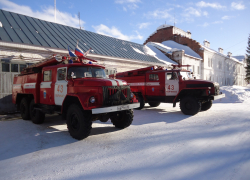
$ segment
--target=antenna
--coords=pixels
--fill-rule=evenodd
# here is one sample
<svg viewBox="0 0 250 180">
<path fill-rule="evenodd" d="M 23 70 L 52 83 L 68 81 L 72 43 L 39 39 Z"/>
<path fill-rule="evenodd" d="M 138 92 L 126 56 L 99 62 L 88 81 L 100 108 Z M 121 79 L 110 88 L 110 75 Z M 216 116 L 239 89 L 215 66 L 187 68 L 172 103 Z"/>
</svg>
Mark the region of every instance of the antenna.
<svg viewBox="0 0 250 180">
<path fill-rule="evenodd" d="M 56 22 L 56 0 L 54 0 L 54 12 L 55 24 Z"/>
<path fill-rule="evenodd" d="M 81 29 L 80 20 L 80 12 L 78 12 L 79 24 L 80 29 Z"/>
</svg>

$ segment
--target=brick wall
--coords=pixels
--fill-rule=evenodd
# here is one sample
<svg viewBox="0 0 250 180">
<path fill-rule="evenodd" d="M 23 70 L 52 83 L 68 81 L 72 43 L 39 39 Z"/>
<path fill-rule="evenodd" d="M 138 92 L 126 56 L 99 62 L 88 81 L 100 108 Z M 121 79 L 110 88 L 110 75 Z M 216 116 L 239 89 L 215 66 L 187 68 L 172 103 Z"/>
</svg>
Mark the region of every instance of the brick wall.
<svg viewBox="0 0 250 180">
<path fill-rule="evenodd" d="M 198 54 L 199 54 L 202 59 L 203 59 L 203 51 L 200 50 L 201 46 L 198 42 L 192 39 L 179 35 L 173 34 L 173 27 L 168 27 L 170 28 L 166 28 L 158 30 L 157 31 L 157 32 L 151 36 L 146 40 L 144 44 L 146 44 L 148 42 L 158 42 L 160 43 L 164 41 L 171 40 L 172 40 L 180 44 L 186 45 L 188 46 L 194 51 Z"/>
</svg>

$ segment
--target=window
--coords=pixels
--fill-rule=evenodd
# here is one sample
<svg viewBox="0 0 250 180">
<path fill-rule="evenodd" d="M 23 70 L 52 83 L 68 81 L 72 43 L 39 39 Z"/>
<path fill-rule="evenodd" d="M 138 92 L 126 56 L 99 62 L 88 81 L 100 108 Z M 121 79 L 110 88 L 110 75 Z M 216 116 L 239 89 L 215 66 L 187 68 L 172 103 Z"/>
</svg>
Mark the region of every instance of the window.
<svg viewBox="0 0 250 180">
<path fill-rule="evenodd" d="M 218 63 L 218 68 L 221 69 L 222 69 L 222 62 L 220 60 Z"/>
<path fill-rule="evenodd" d="M 195 66 L 193 64 L 193 73 L 195 73 Z"/>
<path fill-rule="evenodd" d="M 200 74 L 199 70 L 199 66 L 197 66 L 197 74 Z"/>
<path fill-rule="evenodd" d="M 172 76 L 171 76 L 170 80 L 174 80 L 178 79 L 178 77 L 177 72 L 172 72 Z"/>
<path fill-rule="evenodd" d="M 2 72 L 10 72 L 10 64 L 8 63 L 2 63 Z"/>
<path fill-rule="evenodd" d="M 18 64 L 11 64 L 11 72 L 18 72 Z"/>
<path fill-rule="evenodd" d="M 211 58 L 208 58 L 208 67 L 211 67 Z"/>
<path fill-rule="evenodd" d="M 106 78 L 105 70 L 101 68 L 89 67 L 83 67 L 79 66 L 81 67 L 71 67 L 69 68 L 67 77 L 68 79 L 75 78 L 86 78 L 91 77 L 102 78 Z"/>
<path fill-rule="evenodd" d="M 65 80 L 66 74 L 66 68 L 61 68 L 63 69 L 58 69 L 57 74 L 57 79 L 60 80 Z"/>
<path fill-rule="evenodd" d="M 43 81 L 51 81 L 51 76 L 52 78 L 51 74 L 52 76 L 51 70 L 47 70 L 49 71 L 44 71 Z"/>
<path fill-rule="evenodd" d="M 168 81 L 169 80 L 170 80 L 172 76 L 172 73 L 167 73 L 167 77 L 166 75 Z"/>
<path fill-rule="evenodd" d="M 26 64 L 20 64 L 19 67 L 19 72 L 21 72 L 25 67 L 26 69 Z"/>
<path fill-rule="evenodd" d="M 158 81 L 159 79 L 158 74 L 150 74 L 149 76 L 149 80 L 154 80 Z"/>
</svg>

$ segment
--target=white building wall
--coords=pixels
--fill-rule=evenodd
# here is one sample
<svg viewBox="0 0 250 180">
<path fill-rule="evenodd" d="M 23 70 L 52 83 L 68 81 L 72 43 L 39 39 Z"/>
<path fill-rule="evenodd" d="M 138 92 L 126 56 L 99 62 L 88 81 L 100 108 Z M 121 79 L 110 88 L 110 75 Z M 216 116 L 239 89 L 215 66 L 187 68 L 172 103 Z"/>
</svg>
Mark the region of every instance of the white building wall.
<svg viewBox="0 0 250 180">
<path fill-rule="evenodd" d="M 218 54 L 219 53 L 209 51 L 205 49 L 204 52 L 204 59 L 203 66 L 204 72 L 203 79 L 212 81 L 217 82 L 222 86 L 231 85 L 237 85 L 244 86 L 247 84 L 244 80 L 245 77 L 244 64 L 240 62 L 235 61 L 235 60 L 224 55 Z"/>
</svg>

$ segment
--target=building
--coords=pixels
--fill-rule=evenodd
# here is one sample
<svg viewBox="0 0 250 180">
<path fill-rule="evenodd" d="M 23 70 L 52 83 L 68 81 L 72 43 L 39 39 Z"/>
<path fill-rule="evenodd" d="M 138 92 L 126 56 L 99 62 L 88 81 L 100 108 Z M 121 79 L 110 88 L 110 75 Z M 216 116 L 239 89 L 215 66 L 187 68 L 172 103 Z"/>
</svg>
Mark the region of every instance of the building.
<svg viewBox="0 0 250 180">
<path fill-rule="evenodd" d="M 112 74 L 118 71 L 120 72 L 154 65 L 163 66 L 174 63 L 176 63 L 167 57 L 159 58 L 146 46 L 139 44 L 95 33 L 88 31 L 67 26 L 55 23 L 45 21 L 35 18 L 7 11 L 0 10 L 0 113 L 11 111 L 13 111 L 15 108 L 11 101 L 12 86 L 13 78 L 16 74 L 19 74 L 21 70 L 29 65 L 40 61 L 54 54 L 67 55 L 68 53 L 68 45 L 73 51 L 75 48 L 77 40 L 79 40 L 79 47 L 86 52 L 89 48 L 93 48 L 87 57 L 98 60 L 99 64 L 105 66 L 107 74 Z"/>
<path fill-rule="evenodd" d="M 244 85 L 244 71 L 243 66 L 244 62 L 238 60 L 230 55 L 227 56 L 222 53 L 217 52 L 209 48 L 209 43 L 205 42 L 208 45 L 202 45 L 191 38 L 191 32 L 186 32 L 173 26 L 165 25 L 160 26 L 146 41 L 143 45 L 111 37 L 76 28 L 71 27 L 11 12 L 0 9 L 0 113 L 3 113 L 16 110 L 11 100 L 13 77 L 31 64 L 38 62 L 55 54 L 68 55 L 68 45 L 71 50 L 75 50 L 76 42 L 79 41 L 79 46 L 84 52 L 91 48 L 91 50 L 87 57 L 97 60 L 99 64 L 106 67 L 106 74 L 111 74 L 155 65 L 168 68 L 173 64 L 191 64 L 190 69 L 196 78 L 218 81 L 222 85 L 231 85 L 233 84 Z"/>
<path fill-rule="evenodd" d="M 182 60 L 179 63 L 191 65 L 191 71 L 199 78 L 219 82 L 220 86 L 227 85 L 237 85 L 244 86 L 246 85 L 245 78 L 245 72 L 244 65 L 245 67 L 244 56 L 239 56 L 233 57 L 231 52 L 229 52 L 225 55 L 222 48 L 218 48 L 218 51 L 214 50 L 210 48 L 210 42 L 204 39 L 203 45 L 196 41 L 191 38 L 191 32 L 188 31 L 186 32 L 176 27 L 168 25 L 160 25 L 154 33 L 150 35 L 144 43 L 145 44 L 156 44 L 159 49 L 168 47 L 169 49 L 173 48 L 173 51 L 171 51 L 173 61 L 177 57 Z M 193 54 L 199 55 L 198 59 L 193 58 L 196 56 L 189 56 L 189 58 L 185 58 L 184 54 L 189 55 L 184 51 L 190 51 L 184 46 L 188 46 L 193 52 Z M 176 48 L 176 57 L 173 52 Z M 182 56 L 181 54 L 180 50 L 183 50 Z M 201 60 L 199 63 L 199 56 Z"/>
</svg>

